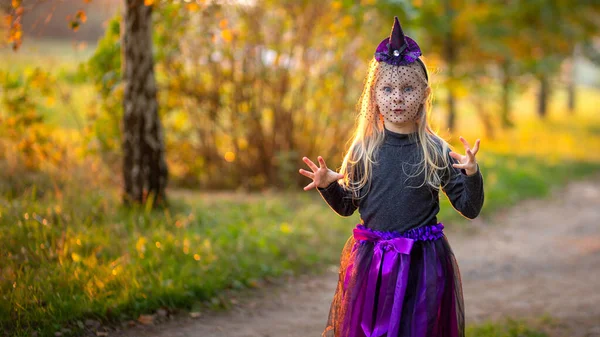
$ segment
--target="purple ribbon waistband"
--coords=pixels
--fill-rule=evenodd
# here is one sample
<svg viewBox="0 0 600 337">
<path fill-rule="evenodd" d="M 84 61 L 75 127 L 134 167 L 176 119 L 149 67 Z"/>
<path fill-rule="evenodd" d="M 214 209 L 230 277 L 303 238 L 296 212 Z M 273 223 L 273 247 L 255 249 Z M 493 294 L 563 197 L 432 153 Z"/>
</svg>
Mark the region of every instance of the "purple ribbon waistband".
<svg viewBox="0 0 600 337">
<path fill-rule="evenodd" d="M 402 237 L 420 241 L 425 241 L 436 240 L 442 237 L 443 233 L 444 226 L 441 222 L 433 225 L 428 225 L 415 228 L 403 232 L 387 231 L 380 231 L 374 230 L 365 226 L 361 224 L 357 224 L 355 230 L 358 229 L 364 231 L 372 232 L 374 236 L 378 237 L 378 238 L 387 240 L 399 237 Z"/>
<path fill-rule="evenodd" d="M 425 226 L 402 233 L 374 231 L 359 224 L 352 232 L 357 244 L 368 242 L 374 243 L 374 249 L 365 286 L 365 293 L 354 303 L 353 314 L 353 321 L 358 322 L 360 319 L 360 326 L 367 337 L 387 335 L 396 336 L 399 330 L 398 321 L 390 317 L 400 317 L 404 298 L 410 265 L 410 253 L 415 241 L 435 240 L 443 237 L 443 223 L 430 226 Z M 373 319 L 377 283 L 381 272 L 381 279 L 378 300 L 377 316 Z M 353 267 L 351 262 L 346 272 L 345 287 Z M 350 332 L 350 337 L 360 336 L 359 332 L 355 330 Z M 398 265 L 397 271 L 393 272 L 396 265 Z M 392 297 L 386 299 L 386 295 Z"/>
</svg>

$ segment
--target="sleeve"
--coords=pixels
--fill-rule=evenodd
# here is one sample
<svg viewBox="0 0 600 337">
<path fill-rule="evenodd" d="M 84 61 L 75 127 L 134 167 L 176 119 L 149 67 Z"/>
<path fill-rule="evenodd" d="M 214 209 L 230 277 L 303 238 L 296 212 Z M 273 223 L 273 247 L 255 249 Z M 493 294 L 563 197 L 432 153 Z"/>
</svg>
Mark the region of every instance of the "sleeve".
<svg viewBox="0 0 600 337">
<path fill-rule="evenodd" d="M 337 182 L 339 181 L 334 181 L 324 188 L 317 187 L 320 194 L 333 211 L 339 215 L 344 217 L 351 216 L 358 207 L 358 206 L 353 199 L 352 192 L 345 189 Z"/>
<path fill-rule="evenodd" d="M 483 205 L 484 200 L 483 179 L 480 171 L 479 164 L 477 164 L 477 172 L 471 176 L 467 175 L 465 170 L 452 167 L 452 164 L 457 163 L 455 159 L 449 156 L 450 150 L 445 153 L 448 157 L 450 165 L 449 170 L 442 175 L 442 189 L 455 209 L 464 216 L 470 219 L 476 218 L 479 214 Z"/>
<path fill-rule="evenodd" d="M 338 181 L 334 181 L 324 188 L 317 188 L 317 189 L 322 197 L 334 212 L 341 216 L 347 217 L 352 215 L 356 209 L 360 207 L 360 199 L 354 198 L 351 191 L 344 188 Z M 357 165 L 352 168 L 356 180 L 360 179 L 364 171 Z"/>
</svg>

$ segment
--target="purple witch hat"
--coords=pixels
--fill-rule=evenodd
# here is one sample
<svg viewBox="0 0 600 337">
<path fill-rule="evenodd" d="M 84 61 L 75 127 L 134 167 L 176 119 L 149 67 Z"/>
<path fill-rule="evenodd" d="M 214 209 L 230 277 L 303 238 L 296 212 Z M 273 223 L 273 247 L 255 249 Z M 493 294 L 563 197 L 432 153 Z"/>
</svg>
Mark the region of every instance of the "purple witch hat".
<svg viewBox="0 0 600 337">
<path fill-rule="evenodd" d="M 390 36 L 383 39 L 376 49 L 375 58 L 378 62 L 384 62 L 395 66 L 411 64 L 416 61 L 422 54 L 418 45 L 414 40 L 409 37 L 404 35 L 397 16 L 394 19 L 394 24 Z"/>
</svg>

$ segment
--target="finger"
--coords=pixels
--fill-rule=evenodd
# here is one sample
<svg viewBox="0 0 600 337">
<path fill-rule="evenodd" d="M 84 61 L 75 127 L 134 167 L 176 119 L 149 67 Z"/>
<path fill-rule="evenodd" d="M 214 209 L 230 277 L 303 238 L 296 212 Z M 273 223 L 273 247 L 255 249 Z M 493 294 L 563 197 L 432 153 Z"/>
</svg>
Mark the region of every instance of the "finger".
<svg viewBox="0 0 600 337">
<path fill-rule="evenodd" d="M 466 150 L 467 156 L 469 161 L 473 162 L 475 161 L 475 157 L 471 149 L 467 149 L 469 150 Z"/>
<path fill-rule="evenodd" d="M 309 158 L 305 157 L 303 157 L 303 161 L 315 172 L 319 169 L 318 168 Z"/>
<path fill-rule="evenodd" d="M 480 139 L 477 139 L 475 144 L 472 150 L 473 155 L 476 155 L 479 149 Z"/>
<path fill-rule="evenodd" d="M 320 164 L 320 167 L 323 168 L 327 168 L 327 166 L 324 160 L 321 156 L 318 156 L 318 160 Z"/>
<path fill-rule="evenodd" d="M 468 164 L 453 164 L 452 166 L 456 168 L 463 169 L 465 169 L 467 165 Z"/>
<path fill-rule="evenodd" d="M 315 184 L 314 181 L 313 181 L 303 188 L 306 192 L 307 191 L 311 189 L 314 188 Z"/>
<path fill-rule="evenodd" d="M 309 178 L 314 179 L 314 173 L 307 171 L 303 169 L 301 169 L 300 168 L 299 173 Z"/>
<path fill-rule="evenodd" d="M 470 145 L 469 144 L 466 140 L 466 139 L 461 136 L 459 137 L 461 141 L 464 145 L 466 149 L 470 149 Z"/>
<path fill-rule="evenodd" d="M 450 152 L 449 155 L 453 158 L 460 162 L 462 162 L 464 160 L 464 156 L 461 155 L 455 152 Z"/>
</svg>

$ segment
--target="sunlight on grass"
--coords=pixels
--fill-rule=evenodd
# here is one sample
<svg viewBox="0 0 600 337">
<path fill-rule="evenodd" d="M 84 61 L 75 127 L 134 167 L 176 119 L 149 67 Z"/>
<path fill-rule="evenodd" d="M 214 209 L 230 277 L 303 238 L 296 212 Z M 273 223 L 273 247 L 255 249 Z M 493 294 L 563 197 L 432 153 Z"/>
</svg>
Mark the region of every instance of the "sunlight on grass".
<svg viewBox="0 0 600 337">
<path fill-rule="evenodd" d="M 600 162 L 600 117 L 598 113 L 598 105 L 600 101 L 600 92 L 596 89 L 581 87 L 578 90 L 577 110 L 571 115 L 565 107 L 566 99 L 563 92 L 559 92 L 552 97 L 547 118 L 543 121 L 536 115 L 535 110 L 536 99 L 535 92 L 531 90 L 515 101 L 513 105 L 513 118 L 516 124 L 516 128 L 505 130 L 497 129 L 496 139 L 486 139 L 482 133 L 483 127 L 480 121 L 473 113 L 462 115 L 459 121 L 458 130 L 452 138 L 457 150 L 464 151 L 463 147 L 458 140 L 458 134 L 463 136 L 472 143 L 478 138 L 482 139 L 481 158 L 486 161 L 488 152 L 500 155 L 528 156 L 546 160 L 550 163 L 567 160 Z"/>
<path fill-rule="evenodd" d="M 78 322 L 90 317 L 105 322 L 132 319 L 160 308 L 177 308 L 188 310 L 209 303 L 214 307 L 228 307 L 228 300 L 222 296 L 225 290 L 257 287 L 264 278 L 308 272 L 337 264 L 341 248 L 360 218 L 358 212 L 347 218 L 336 216 L 315 191 L 254 193 L 182 191 L 168 190 L 173 202 L 168 209 L 152 211 L 144 207 L 128 211 L 120 206 L 120 172 L 108 170 L 100 159 L 93 156 L 82 129 L 95 90 L 90 84 L 68 84 L 68 98 L 43 105 L 45 143 L 33 142 L 30 147 L 39 171 L 29 170 L 19 160 L 23 159 L 23 141 L 0 144 L 4 150 L 0 168 L 4 174 L 0 184 L 0 281 L 0 329 L 44 332 L 52 336 L 61 326 L 69 326 L 77 333 Z M 600 169 L 600 117 L 597 113 L 600 92 L 579 87 L 577 112 L 571 116 L 563 109 L 565 98 L 561 91 L 552 97 L 548 119 L 541 121 L 535 114 L 535 92 L 529 90 L 513 102 L 513 114 L 517 127 L 507 130 L 498 130 L 495 139 L 484 138 L 482 125 L 466 98 L 459 103 L 458 130 L 450 138 L 457 152 L 465 153 L 457 138 L 459 134 L 471 141 L 482 137 L 482 148 L 478 158 L 484 177 L 486 197 L 482 217 L 527 198 L 544 197 L 553 188 L 596 172 Z M 67 46 L 37 44 L 46 56 L 42 61 L 24 51 L 17 55 L 0 52 L 0 57 L 16 72 L 38 62 L 57 71 L 74 72 L 76 63 L 89 55 L 87 51 L 74 50 L 71 56 L 62 55 Z M 467 335 L 484 337 L 545 336 L 519 322 L 474 326 Z M 466 222 L 442 195 L 438 220 L 458 229 Z M 436 118 L 443 120 L 442 105 L 435 109 Z M 37 129 L 30 127 L 28 135 Z"/>
</svg>

